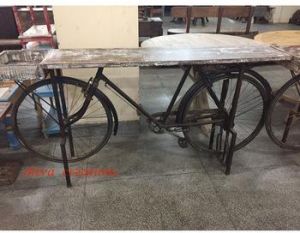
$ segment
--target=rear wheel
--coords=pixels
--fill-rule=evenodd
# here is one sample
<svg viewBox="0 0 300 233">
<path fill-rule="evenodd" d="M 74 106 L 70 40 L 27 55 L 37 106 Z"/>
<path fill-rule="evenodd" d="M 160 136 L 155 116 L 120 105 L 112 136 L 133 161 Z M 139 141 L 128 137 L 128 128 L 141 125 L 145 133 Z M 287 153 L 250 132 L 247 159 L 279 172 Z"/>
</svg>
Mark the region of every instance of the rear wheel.
<svg viewBox="0 0 300 233">
<path fill-rule="evenodd" d="M 39 81 L 25 89 L 14 105 L 13 113 L 13 117 L 16 135 L 24 146 L 36 155 L 48 160 L 58 162 L 63 162 L 60 146 L 61 141 L 60 128 L 58 123 L 57 108 L 54 100 L 51 79 Z M 104 95 L 97 89 L 83 117 L 65 130 L 66 134 L 66 144 L 67 158 L 69 162 L 79 161 L 91 156 L 100 150 L 107 142 L 111 135 L 113 123 L 112 115 L 108 106 L 104 100 Z M 58 84 L 59 98 L 60 103 L 62 103 L 62 96 L 64 96 L 66 107 L 66 114 L 63 118 L 64 120 L 69 116 L 77 112 L 81 107 L 85 99 L 84 92 L 87 87 L 87 83 L 77 79 L 66 77 L 57 77 L 56 79 Z"/>
<path fill-rule="evenodd" d="M 260 131 L 264 124 L 265 111 L 265 107 L 267 103 L 267 95 L 262 85 L 253 78 L 243 73 L 241 90 L 238 102 L 237 111 L 235 117 L 235 122 L 234 129 L 237 133 L 236 146 L 235 144 L 234 150 L 239 150 L 253 140 Z M 182 100 L 179 110 L 179 121 L 185 124 L 205 123 L 205 121 L 212 121 L 220 119 L 220 111 L 218 111 L 218 107 L 209 93 L 207 87 L 202 83 L 196 83 L 191 87 Z M 223 152 L 225 139 L 226 134 L 223 129 L 225 121 L 217 123 L 212 123 L 201 126 L 190 126 L 183 129 L 183 132 L 187 141 L 197 150 L 203 150 L 211 152 Z M 223 102 L 226 111 L 229 113 L 237 81 L 239 74 L 223 74 L 215 78 L 212 82 L 212 89 L 216 95 L 219 101 Z M 215 117 L 212 117 L 204 119 L 203 118 L 207 112 L 216 112 Z M 221 96 L 223 96 L 223 101 L 221 100 Z M 225 87 L 225 86 L 227 86 L 227 92 Z"/>
</svg>

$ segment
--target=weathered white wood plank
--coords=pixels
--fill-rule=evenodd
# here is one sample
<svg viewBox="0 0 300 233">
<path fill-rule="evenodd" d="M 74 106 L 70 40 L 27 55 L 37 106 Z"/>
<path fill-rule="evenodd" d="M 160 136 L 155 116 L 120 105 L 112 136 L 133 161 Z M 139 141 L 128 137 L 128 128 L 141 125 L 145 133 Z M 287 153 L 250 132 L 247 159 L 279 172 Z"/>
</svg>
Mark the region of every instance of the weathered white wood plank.
<svg viewBox="0 0 300 233">
<path fill-rule="evenodd" d="M 85 68 L 106 67 L 151 66 L 193 65 L 208 64 L 248 63 L 287 61 L 291 60 L 291 56 L 286 53 L 268 46 L 260 45 L 256 45 L 258 46 L 217 48 L 198 48 L 194 49 L 188 48 L 163 48 L 159 49 L 155 48 L 118 49 L 102 49 L 50 50 L 43 61 L 39 64 L 44 68 L 50 69 L 69 68 Z"/>
<path fill-rule="evenodd" d="M 0 53 L 0 80 L 19 80 L 36 79 L 44 76 L 43 72 L 40 68 L 39 64 L 43 59 L 47 51 L 45 50 L 7 50 L 9 51 L 4 51 Z"/>
<path fill-rule="evenodd" d="M 287 53 L 292 56 L 292 59 L 289 61 L 281 63 L 287 68 L 293 71 L 297 74 L 300 74 L 300 43 L 299 45 L 293 46 L 275 47 L 278 49 Z"/>
</svg>

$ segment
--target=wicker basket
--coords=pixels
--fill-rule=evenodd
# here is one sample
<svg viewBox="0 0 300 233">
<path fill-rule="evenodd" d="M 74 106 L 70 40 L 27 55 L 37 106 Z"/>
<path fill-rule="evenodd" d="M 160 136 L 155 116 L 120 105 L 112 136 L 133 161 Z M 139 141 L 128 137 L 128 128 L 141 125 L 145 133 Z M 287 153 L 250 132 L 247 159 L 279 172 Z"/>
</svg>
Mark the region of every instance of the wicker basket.
<svg viewBox="0 0 300 233">
<path fill-rule="evenodd" d="M 3 51 L 0 55 L 0 81 L 7 80 L 17 80 L 21 81 L 31 79 L 39 79 L 44 78 L 44 74 L 43 70 L 39 66 L 39 64 L 43 59 L 48 51 L 46 50 L 9 50 L 7 51 Z"/>
</svg>

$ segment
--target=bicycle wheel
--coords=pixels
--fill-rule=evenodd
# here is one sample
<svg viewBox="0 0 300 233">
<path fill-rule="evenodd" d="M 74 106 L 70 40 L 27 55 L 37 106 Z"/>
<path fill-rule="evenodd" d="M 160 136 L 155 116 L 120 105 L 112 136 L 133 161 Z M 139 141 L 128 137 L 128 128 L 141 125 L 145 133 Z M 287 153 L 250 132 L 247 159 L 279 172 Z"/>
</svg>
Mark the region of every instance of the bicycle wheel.
<svg viewBox="0 0 300 233">
<path fill-rule="evenodd" d="M 299 150 L 300 148 L 300 74 L 290 80 L 281 87 L 276 93 L 274 99 L 273 99 L 267 112 L 266 122 L 266 126 L 267 132 L 273 142 L 274 142 L 282 148 L 288 149 Z"/>
<path fill-rule="evenodd" d="M 242 84 L 235 119 L 234 129 L 237 133 L 236 146 L 235 144 L 234 150 L 239 150 L 253 140 L 260 131 L 264 124 L 265 108 L 267 101 L 267 95 L 262 85 L 255 79 L 243 73 L 242 78 Z M 203 121 L 202 117 L 209 111 L 213 111 L 217 112 L 217 106 L 203 83 L 200 82 L 193 85 L 185 95 L 182 100 L 181 107 L 179 111 L 180 116 L 179 118 L 181 123 L 195 123 Z M 226 134 L 223 129 L 223 123 L 217 123 L 215 124 L 207 124 L 203 126 L 191 126 L 184 129 L 183 132 L 186 139 L 195 149 L 213 152 L 223 152 Z M 239 76 L 238 74 L 223 74 L 213 79 L 211 87 L 220 102 L 223 95 L 223 104 L 228 113 L 229 112 L 233 98 L 237 80 Z M 227 84 L 227 93 L 225 87 L 222 94 L 222 88 L 226 86 Z M 211 118 L 205 120 L 215 120 Z M 198 118 L 200 120 L 194 120 Z"/>
<path fill-rule="evenodd" d="M 268 81 L 261 75 L 255 71 L 250 69 L 244 71 L 244 74 L 253 78 L 259 82 L 264 88 L 266 93 L 266 98 L 270 101 L 272 94 L 272 89 Z M 231 74 L 238 75 L 239 71 L 237 70 L 232 72 L 231 73 Z"/>
<path fill-rule="evenodd" d="M 51 80 L 48 79 L 37 82 L 25 89 L 14 105 L 13 113 L 13 117 L 16 135 L 25 147 L 36 155 L 48 160 L 58 162 L 62 162 L 62 156 L 60 146 L 61 139 L 56 107 L 52 88 Z M 103 99 L 104 94 L 97 90 L 94 94 L 86 112 L 81 119 L 65 129 L 66 137 L 66 148 L 68 161 L 71 162 L 79 161 L 91 156 L 100 150 L 107 142 L 111 135 L 113 122 L 111 113 L 109 108 Z M 66 77 L 56 77 L 59 88 L 59 101 L 62 102 L 62 96 L 64 96 L 66 107 L 66 114 L 63 119 L 77 112 L 81 107 L 84 101 L 84 91 L 87 86 L 86 82 L 72 78 Z"/>
</svg>

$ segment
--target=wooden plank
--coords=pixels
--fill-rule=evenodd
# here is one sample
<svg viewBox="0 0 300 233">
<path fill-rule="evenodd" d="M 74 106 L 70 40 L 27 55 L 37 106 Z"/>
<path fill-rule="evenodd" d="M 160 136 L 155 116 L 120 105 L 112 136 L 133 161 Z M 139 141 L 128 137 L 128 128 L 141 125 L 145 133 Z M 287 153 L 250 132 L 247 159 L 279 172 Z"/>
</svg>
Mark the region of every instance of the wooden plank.
<svg viewBox="0 0 300 233">
<path fill-rule="evenodd" d="M 171 15 L 172 17 L 185 18 L 187 17 L 187 7 L 183 6 L 182 7 L 180 6 L 174 6 L 176 7 L 172 7 L 171 10 Z"/>
<path fill-rule="evenodd" d="M 39 63 L 43 60 L 44 56 L 48 51 L 46 50 L 8 50 L 0 53 L 0 80 L 18 80 L 35 79 L 40 77 L 44 77 L 42 70 L 38 67 Z"/>
<path fill-rule="evenodd" d="M 215 47 L 221 48 L 244 47 L 250 47 L 257 46 L 263 44 L 252 40 L 235 36 L 226 35 L 222 34 L 206 33 L 190 33 L 188 34 L 167 35 L 146 40 L 142 43 L 142 47 L 170 48 L 217 48 Z"/>
<path fill-rule="evenodd" d="M 261 33 L 256 36 L 255 35 L 255 40 L 269 44 L 280 46 L 287 46 L 300 45 L 300 30 L 286 30 L 282 31 L 277 31 L 265 32 Z"/>
<path fill-rule="evenodd" d="M 247 6 L 223 6 L 222 8 L 223 12 L 222 13 L 222 17 L 227 17 L 231 18 L 238 17 L 249 17 L 251 9 L 251 7 Z"/>
<path fill-rule="evenodd" d="M 217 17 L 218 15 L 219 9 L 220 8 L 215 6 L 207 7 L 193 6 L 191 12 L 191 17 Z"/>
<path fill-rule="evenodd" d="M 50 50 L 43 61 L 40 64 L 42 68 L 50 69 L 71 68 L 84 68 L 107 67 L 118 67 L 141 66 L 161 66 L 184 65 L 217 64 L 240 63 L 249 63 L 270 62 L 291 60 L 291 56 L 286 53 L 264 45 L 256 45 L 258 46 L 219 48 L 198 48 L 194 49 L 184 48 L 180 49 L 168 48 L 144 48 L 122 49 L 77 49 L 73 50 L 69 49 L 65 50 Z"/>
<path fill-rule="evenodd" d="M 274 31 L 261 33 L 257 35 L 254 39 L 261 42 L 275 46 L 279 49 L 286 52 L 292 56 L 294 56 L 293 57 L 292 61 L 285 63 L 284 63 L 287 68 L 294 71 L 296 73 L 300 74 L 300 31 L 298 30 L 284 30 L 282 31 Z"/>
<path fill-rule="evenodd" d="M 300 74 L 300 45 L 296 46 L 286 46 L 278 48 L 286 52 L 292 56 L 292 60 L 288 62 L 284 62 L 283 64 L 289 69 L 293 71 L 297 74 Z"/>
<path fill-rule="evenodd" d="M 291 46 L 283 47 L 284 51 L 285 51 L 291 55 L 293 56 L 294 60 L 298 60 L 300 63 L 300 42 L 299 40 L 299 45 L 295 46 Z"/>
</svg>

